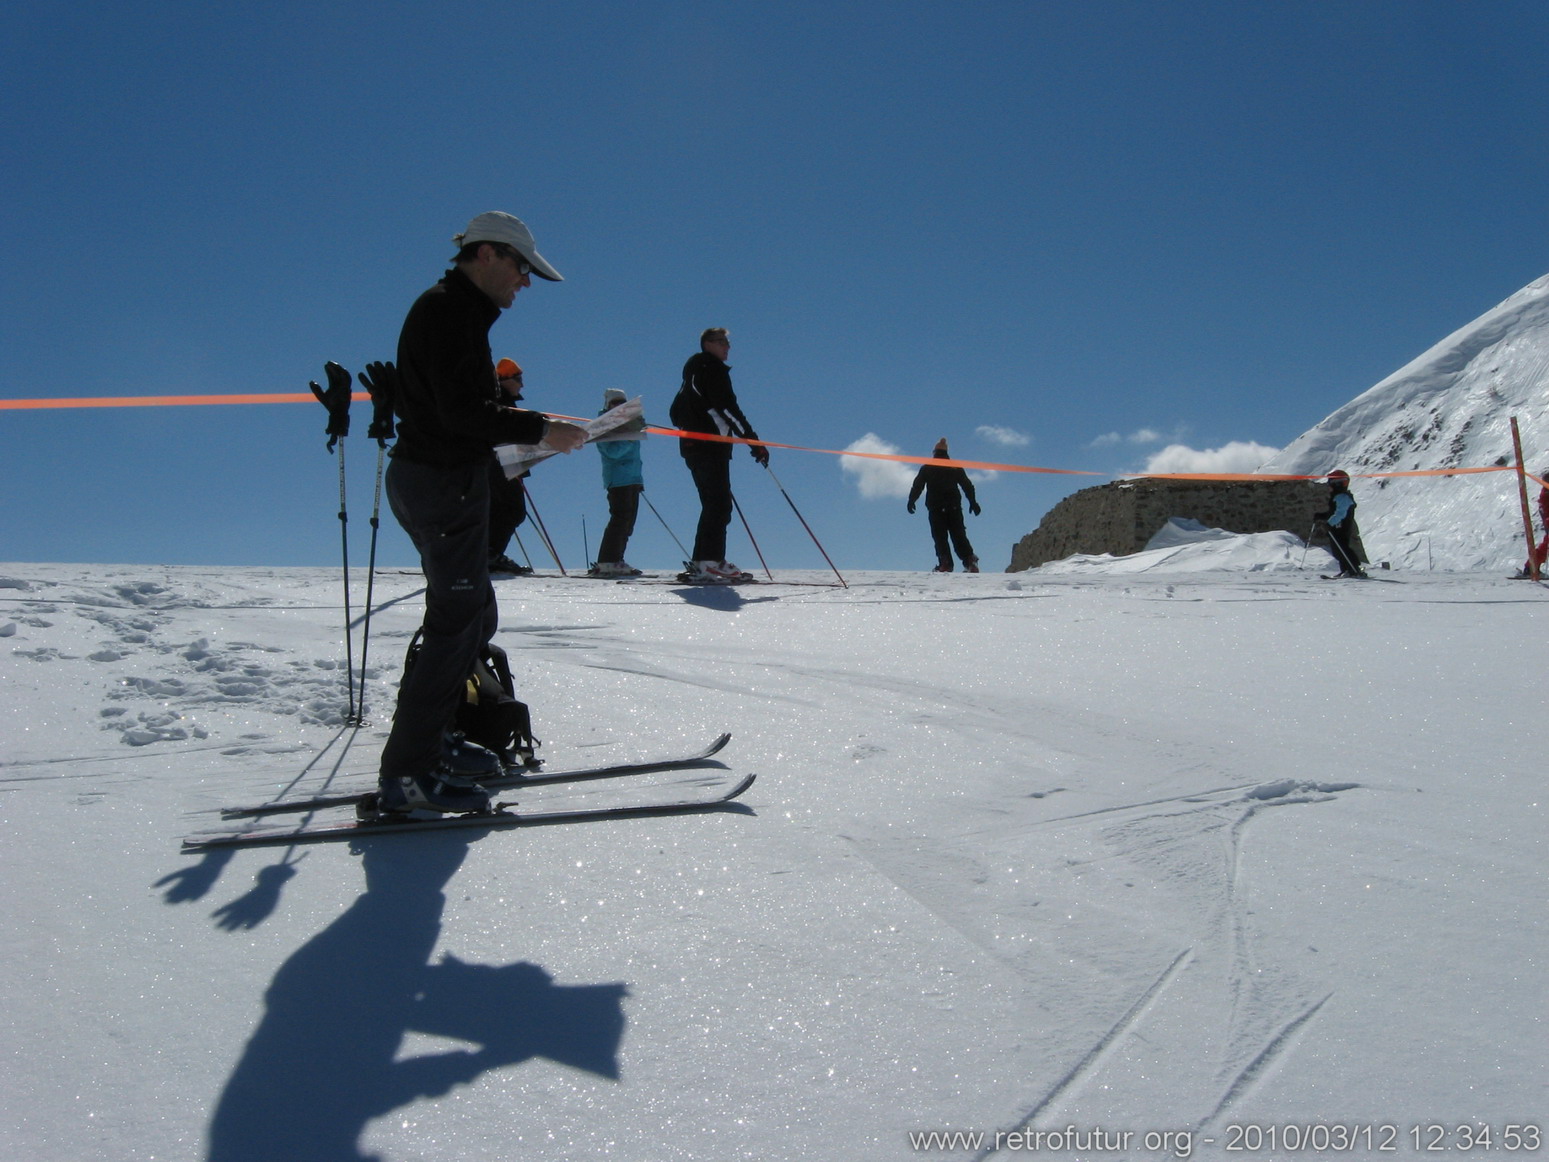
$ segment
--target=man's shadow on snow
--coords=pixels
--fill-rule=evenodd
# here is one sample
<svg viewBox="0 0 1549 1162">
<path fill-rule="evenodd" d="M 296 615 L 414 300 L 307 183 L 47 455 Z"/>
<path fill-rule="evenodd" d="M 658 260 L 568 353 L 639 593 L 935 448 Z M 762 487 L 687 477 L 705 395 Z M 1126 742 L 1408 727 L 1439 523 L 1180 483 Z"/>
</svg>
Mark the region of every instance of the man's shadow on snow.
<svg viewBox="0 0 1549 1162">
<path fill-rule="evenodd" d="M 296 874 L 296 866 L 307 853 L 296 854 L 293 849 L 287 851 L 279 863 L 262 868 L 256 875 L 254 886 L 242 895 L 215 910 L 212 914 L 219 927 L 229 931 L 250 930 L 264 922 L 278 906 L 284 885 Z M 200 862 L 164 876 L 152 886 L 166 888 L 163 899 L 169 904 L 199 900 L 210 891 L 234 853 L 234 847 L 207 850 Z"/>
<path fill-rule="evenodd" d="M 423 1097 L 436 1097 L 487 1072 L 540 1056 L 615 1080 L 625 1020 L 622 1005 L 628 989 L 622 984 L 558 986 L 542 967 L 523 962 L 502 966 L 469 964 L 449 955 L 429 963 L 441 929 L 446 885 L 468 854 L 466 837 L 429 837 L 361 840 L 367 889 L 340 918 L 296 951 L 278 971 L 265 995 L 266 1010 L 218 1100 L 208 1133 L 208 1162 L 364 1162 L 358 1139 L 371 1121 Z M 467 1047 L 400 1058 L 405 1035 L 414 1032 L 466 1041 Z"/>
<path fill-rule="evenodd" d="M 717 611 L 736 613 L 749 604 L 779 601 L 778 595 L 768 595 L 756 598 L 745 597 L 734 585 L 687 585 L 672 591 L 687 604 Z"/>
</svg>

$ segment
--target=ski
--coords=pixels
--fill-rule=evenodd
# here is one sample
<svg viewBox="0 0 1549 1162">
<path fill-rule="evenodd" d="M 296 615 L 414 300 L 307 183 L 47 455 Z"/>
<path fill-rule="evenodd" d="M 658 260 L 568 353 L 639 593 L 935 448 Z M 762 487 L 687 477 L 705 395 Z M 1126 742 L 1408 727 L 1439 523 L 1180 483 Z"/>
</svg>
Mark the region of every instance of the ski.
<svg viewBox="0 0 1549 1162">
<path fill-rule="evenodd" d="M 512 804 L 498 804 L 491 812 L 418 818 L 410 816 L 288 829 L 272 828 L 185 838 L 181 849 L 186 853 L 224 848 L 286 845 L 331 841 L 378 835 L 401 835 L 416 832 L 459 828 L 506 829 L 659 814 L 682 814 L 716 809 L 739 797 L 755 782 L 755 775 L 749 774 L 728 788 L 706 798 L 685 798 L 608 806 L 526 811 L 511 811 Z"/>
<path fill-rule="evenodd" d="M 700 751 L 687 755 L 551 772 L 509 773 L 501 776 L 478 780 L 481 786 L 494 789 L 617 777 L 690 767 L 706 762 L 726 746 L 732 737 L 730 733 L 723 733 Z M 356 805 L 369 794 L 374 794 L 374 790 L 285 801 L 243 807 L 223 808 L 220 813 L 223 819 L 251 818 L 286 813 L 296 813 Z"/>
<path fill-rule="evenodd" d="M 732 586 L 744 584 L 759 584 L 758 580 L 750 574 L 743 573 L 733 577 L 719 578 L 685 572 L 679 572 L 674 579 L 677 583 L 689 585 L 712 586 Z"/>
<path fill-rule="evenodd" d="M 838 589 L 842 587 L 836 583 L 811 581 L 772 579 L 760 579 L 752 576 L 746 580 L 719 581 L 687 578 L 681 574 L 672 578 L 640 578 L 635 580 L 647 583 L 708 588 L 725 587 L 734 588 L 741 585 L 758 585 L 768 587 L 798 587 Z"/>
<path fill-rule="evenodd" d="M 559 576 L 555 574 L 538 574 L 529 570 L 521 573 L 497 571 L 489 573 L 491 581 L 513 580 L 523 578 L 549 579 Z M 418 569 L 397 569 L 379 568 L 375 570 L 375 576 L 398 576 L 423 578 L 423 571 Z"/>
</svg>

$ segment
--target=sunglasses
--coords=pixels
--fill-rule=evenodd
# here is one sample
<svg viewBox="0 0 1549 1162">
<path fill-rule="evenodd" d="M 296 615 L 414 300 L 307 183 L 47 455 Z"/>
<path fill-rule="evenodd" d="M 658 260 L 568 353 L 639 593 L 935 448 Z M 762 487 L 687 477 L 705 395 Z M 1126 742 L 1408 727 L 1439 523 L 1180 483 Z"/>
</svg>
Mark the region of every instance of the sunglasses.
<svg viewBox="0 0 1549 1162">
<path fill-rule="evenodd" d="M 501 256 L 511 260 L 515 265 L 518 275 L 525 276 L 531 273 L 533 269 L 533 265 L 515 250 L 508 246 L 501 245 L 497 249 Z"/>
</svg>

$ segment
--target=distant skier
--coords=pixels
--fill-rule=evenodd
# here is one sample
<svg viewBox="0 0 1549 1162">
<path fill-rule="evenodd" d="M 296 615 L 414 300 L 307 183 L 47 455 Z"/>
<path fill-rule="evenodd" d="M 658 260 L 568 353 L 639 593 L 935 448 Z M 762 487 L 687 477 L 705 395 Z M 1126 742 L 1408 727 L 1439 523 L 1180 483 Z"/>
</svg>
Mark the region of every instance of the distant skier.
<svg viewBox="0 0 1549 1162">
<path fill-rule="evenodd" d="M 530 473 L 523 471 L 516 476 L 508 478 L 498 459 L 492 458 L 490 462 L 490 510 L 489 571 L 492 576 L 512 577 L 533 574 L 533 569 L 516 562 L 507 555 L 507 549 L 517 529 L 527 518 L 525 479 Z M 520 365 L 510 358 L 501 358 L 496 365 L 496 375 L 501 390 L 513 406 L 523 400 L 524 374 Z"/>
<path fill-rule="evenodd" d="M 1354 547 L 1356 524 L 1354 515 L 1357 505 L 1349 490 L 1349 475 L 1345 471 L 1337 469 L 1328 474 L 1327 481 L 1330 488 L 1329 508 L 1317 516 L 1328 529 L 1332 552 L 1340 569 L 1338 576 L 1342 578 L 1366 578 L 1366 573 L 1360 567 L 1358 551 Z"/>
<path fill-rule="evenodd" d="M 959 491 L 967 498 L 970 512 L 977 517 L 981 511 L 972 482 L 963 468 L 924 464 L 916 475 L 908 498 L 907 511 L 912 515 L 916 510 L 916 503 L 923 490 L 938 564 L 933 572 L 949 573 L 953 571 L 952 550 L 956 551 L 966 572 L 979 573 L 978 562 L 966 533 Z M 943 436 L 934 447 L 934 458 L 950 459 L 947 440 Z"/>
<path fill-rule="evenodd" d="M 740 409 L 726 361 L 730 346 L 728 330 L 713 326 L 701 333 L 701 349 L 684 364 L 681 387 L 670 408 L 670 419 L 682 431 L 757 440 L 758 436 Z M 694 577 L 717 582 L 748 580 L 751 576 L 726 560 L 726 532 L 735 508 L 729 476 L 733 445 L 719 441 L 680 438 L 680 452 L 693 478 L 702 506 L 688 572 Z M 767 468 L 770 451 L 760 443 L 747 445 L 754 460 Z"/>
<path fill-rule="evenodd" d="M 608 439 L 595 442 L 602 459 L 603 478 L 609 507 L 609 521 L 602 536 L 597 559 L 589 571 L 592 576 L 613 578 L 638 577 L 642 571 L 628 564 L 624 557 L 629 539 L 634 529 L 643 483 L 642 459 L 640 441 L 633 439 Z M 626 402 L 626 393 L 619 388 L 605 389 L 603 415 Z M 643 429 L 643 421 L 632 421 L 625 429 L 632 428 L 636 422 Z"/>
<path fill-rule="evenodd" d="M 1540 522 L 1544 530 L 1543 537 L 1537 546 L 1532 549 L 1530 557 L 1519 576 L 1521 578 L 1532 578 L 1542 575 L 1545 562 L 1549 555 L 1549 482 L 1541 486 L 1537 501 L 1537 506 Z M 1540 481 L 1549 481 L 1549 466 L 1540 473 Z"/>
</svg>

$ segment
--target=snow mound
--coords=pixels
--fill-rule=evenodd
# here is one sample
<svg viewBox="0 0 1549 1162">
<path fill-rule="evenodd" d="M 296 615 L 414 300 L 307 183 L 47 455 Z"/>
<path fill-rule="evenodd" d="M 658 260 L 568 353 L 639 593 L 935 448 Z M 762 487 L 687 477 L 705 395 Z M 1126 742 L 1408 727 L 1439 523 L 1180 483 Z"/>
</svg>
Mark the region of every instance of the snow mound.
<svg viewBox="0 0 1549 1162">
<path fill-rule="evenodd" d="M 1033 572 L 1057 575 L 1082 574 L 1119 575 L 1123 574 L 1293 571 L 1301 568 L 1307 550 L 1303 540 L 1285 531 L 1241 534 L 1207 526 L 1196 520 L 1176 517 L 1168 521 L 1148 542 L 1146 549 L 1130 555 L 1076 555 L 1042 565 Z M 1308 563 L 1318 568 L 1327 566 L 1326 554 L 1319 553 Z"/>
</svg>

